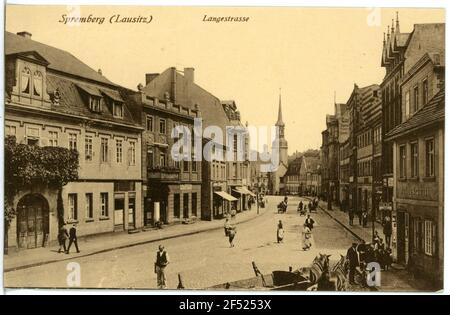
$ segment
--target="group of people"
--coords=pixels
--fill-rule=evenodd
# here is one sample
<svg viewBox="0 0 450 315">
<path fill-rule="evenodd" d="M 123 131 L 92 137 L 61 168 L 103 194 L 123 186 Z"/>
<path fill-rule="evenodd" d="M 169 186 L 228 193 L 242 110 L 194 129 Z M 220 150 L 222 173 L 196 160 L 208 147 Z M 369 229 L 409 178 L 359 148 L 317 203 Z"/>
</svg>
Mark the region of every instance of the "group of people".
<svg viewBox="0 0 450 315">
<path fill-rule="evenodd" d="M 311 218 L 309 214 L 308 214 L 303 226 L 302 235 L 302 249 L 305 251 L 309 250 L 312 246 L 311 240 L 312 236 L 312 229 L 313 231 L 315 221 Z"/>
<path fill-rule="evenodd" d="M 77 241 L 77 235 L 76 224 L 73 224 L 69 231 L 67 230 L 67 226 L 65 222 L 61 227 L 58 234 L 58 238 L 59 246 L 58 253 L 61 253 L 62 250 L 64 250 L 64 253 L 69 254 L 71 246 L 73 243 L 75 245 L 76 251 L 77 253 L 81 253 L 80 252 Z M 66 246 L 67 238 L 69 241 L 67 248 Z"/>
<path fill-rule="evenodd" d="M 348 249 L 346 258 L 347 258 L 349 269 L 349 280 L 350 284 L 356 284 L 355 279 L 355 275 L 358 273 L 364 281 L 363 280 L 363 285 L 365 284 L 366 266 L 370 263 L 374 262 L 378 263 L 383 270 L 388 270 L 392 262 L 392 252 L 390 248 L 385 246 L 382 239 L 375 233 L 373 241 L 371 244 L 366 244 L 365 240 L 358 243 L 352 243 L 352 246 Z"/>
</svg>

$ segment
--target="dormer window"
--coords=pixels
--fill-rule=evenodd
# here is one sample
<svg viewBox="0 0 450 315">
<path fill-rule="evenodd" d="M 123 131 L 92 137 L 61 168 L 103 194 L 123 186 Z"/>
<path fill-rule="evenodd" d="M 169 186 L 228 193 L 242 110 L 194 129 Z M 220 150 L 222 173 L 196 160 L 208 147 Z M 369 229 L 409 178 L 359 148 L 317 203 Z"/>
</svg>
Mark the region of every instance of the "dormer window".
<svg viewBox="0 0 450 315">
<path fill-rule="evenodd" d="M 100 97 L 95 96 L 91 95 L 89 99 L 89 107 L 91 111 L 96 112 L 101 112 L 100 99 L 101 101 Z"/>
<path fill-rule="evenodd" d="M 123 103 L 115 101 L 113 103 L 113 113 L 114 117 L 121 118 L 123 118 Z"/>
<path fill-rule="evenodd" d="M 40 97 L 42 96 L 43 84 L 43 80 L 42 73 L 39 71 L 35 71 L 33 75 L 33 92 L 34 96 Z"/>
<path fill-rule="evenodd" d="M 27 67 L 26 67 L 22 69 L 21 76 L 20 89 L 21 93 L 26 94 L 30 94 L 31 78 L 31 72 L 29 68 Z"/>
</svg>

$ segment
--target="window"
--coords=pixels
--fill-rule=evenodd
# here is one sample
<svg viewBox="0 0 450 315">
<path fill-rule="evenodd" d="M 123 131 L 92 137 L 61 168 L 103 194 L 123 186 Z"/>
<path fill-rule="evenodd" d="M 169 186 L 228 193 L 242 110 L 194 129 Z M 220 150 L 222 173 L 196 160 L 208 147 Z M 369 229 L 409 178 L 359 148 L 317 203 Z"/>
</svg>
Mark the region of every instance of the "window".
<svg viewBox="0 0 450 315">
<path fill-rule="evenodd" d="M 68 137 L 69 147 L 70 150 L 77 150 L 77 134 L 75 133 L 69 133 Z"/>
<path fill-rule="evenodd" d="M 90 110 L 96 112 L 101 112 L 100 99 L 100 97 L 94 96 L 91 95 L 89 101 L 90 102 L 89 105 Z"/>
<path fill-rule="evenodd" d="M 20 83 L 21 90 L 20 88 L 21 93 L 26 94 L 30 94 L 31 87 L 30 89 L 31 83 L 31 72 L 29 68 L 25 67 L 26 68 L 23 68 L 21 75 L 21 85 Z"/>
<path fill-rule="evenodd" d="M 411 177 L 415 177 L 414 178 L 418 177 L 418 144 L 416 143 L 412 143 L 410 144 L 411 160 Z"/>
<path fill-rule="evenodd" d="M 405 98 L 405 114 L 406 118 L 408 118 L 410 114 L 410 92 L 408 91 L 406 91 Z"/>
<path fill-rule="evenodd" d="M 77 194 L 68 194 L 68 201 L 69 205 L 68 214 L 68 219 L 71 220 L 77 220 L 78 215 L 77 202 Z"/>
<path fill-rule="evenodd" d="M 101 162 L 104 163 L 108 162 L 108 138 L 101 138 Z"/>
<path fill-rule="evenodd" d="M 93 157 L 93 141 L 92 136 L 88 135 L 85 138 L 85 160 L 88 161 L 92 161 Z"/>
<path fill-rule="evenodd" d="M 123 104 L 119 102 L 113 102 L 113 113 L 114 117 L 123 118 Z"/>
<path fill-rule="evenodd" d="M 159 122 L 159 133 L 164 134 L 166 134 L 166 120 L 164 119 L 160 119 Z"/>
<path fill-rule="evenodd" d="M 116 162 L 118 163 L 122 163 L 123 159 L 123 153 L 122 149 L 123 141 L 122 139 L 116 139 Z"/>
<path fill-rule="evenodd" d="M 149 168 L 153 168 L 154 166 L 154 154 L 153 147 L 151 146 L 147 146 L 147 167 Z"/>
<path fill-rule="evenodd" d="M 41 72 L 37 71 L 35 71 L 33 77 L 33 94 L 34 96 L 41 97 L 42 95 L 43 85 L 43 81 Z"/>
<path fill-rule="evenodd" d="M 5 135 L 8 136 L 15 136 L 16 134 L 16 127 L 14 126 L 6 125 L 5 128 Z"/>
<path fill-rule="evenodd" d="M 58 132 L 54 131 L 49 131 L 49 146 L 55 147 L 58 146 Z"/>
<path fill-rule="evenodd" d="M 425 220 L 424 223 L 424 253 L 427 255 L 432 256 L 434 255 L 435 241 L 436 227 L 433 221 L 429 220 Z"/>
<path fill-rule="evenodd" d="M 166 166 L 166 154 L 163 152 L 160 153 L 159 166 L 164 167 Z"/>
<path fill-rule="evenodd" d="M 430 139 L 426 140 L 426 176 L 429 177 L 435 176 L 435 162 L 434 143 L 434 139 Z"/>
<path fill-rule="evenodd" d="M 192 172 L 197 172 L 197 162 L 193 160 L 191 164 L 192 166 Z"/>
<path fill-rule="evenodd" d="M 108 217 L 109 215 L 109 206 L 108 197 L 108 193 L 100 193 L 101 209 L 101 217 Z"/>
<path fill-rule="evenodd" d="M 428 101 L 428 81 L 426 78 L 422 83 L 422 106 L 426 105 Z"/>
<path fill-rule="evenodd" d="M 149 131 L 153 131 L 153 117 L 151 116 L 146 116 L 146 130 Z"/>
<path fill-rule="evenodd" d="M 183 172 L 189 172 L 189 161 L 183 160 Z"/>
<path fill-rule="evenodd" d="M 92 219 L 93 217 L 93 197 L 92 193 L 86 193 L 85 197 L 86 199 L 86 214 L 85 212 L 86 219 Z"/>
<path fill-rule="evenodd" d="M 415 88 L 414 86 L 414 98 L 413 111 L 412 109 L 411 114 L 415 113 L 418 110 L 419 106 L 419 89 L 417 85 Z"/>
<path fill-rule="evenodd" d="M 174 217 L 176 218 L 180 218 L 180 194 L 174 194 Z"/>
<path fill-rule="evenodd" d="M 197 193 L 192 193 L 192 198 L 191 200 L 192 204 L 191 206 L 192 210 L 192 214 L 193 216 L 197 216 Z"/>
<path fill-rule="evenodd" d="M 129 164 L 132 165 L 136 165 L 136 142 L 134 141 L 130 141 L 129 154 L 130 152 Z"/>
<path fill-rule="evenodd" d="M 400 170 L 400 178 L 405 178 L 406 176 L 406 149 L 405 145 L 403 145 L 399 147 L 399 152 L 400 164 L 399 162 Z"/>
<path fill-rule="evenodd" d="M 413 233 L 414 231 L 413 240 L 413 248 L 416 253 L 421 253 L 422 251 L 422 230 L 423 224 L 419 217 L 415 217 L 417 218 L 414 218 L 414 226 Z"/>
</svg>

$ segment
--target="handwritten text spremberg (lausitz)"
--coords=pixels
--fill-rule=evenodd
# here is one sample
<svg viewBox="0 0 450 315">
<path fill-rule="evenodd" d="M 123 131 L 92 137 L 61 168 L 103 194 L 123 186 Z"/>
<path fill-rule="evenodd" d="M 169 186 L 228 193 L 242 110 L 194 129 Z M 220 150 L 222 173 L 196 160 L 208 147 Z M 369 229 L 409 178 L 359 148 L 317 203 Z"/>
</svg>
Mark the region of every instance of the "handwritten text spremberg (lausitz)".
<svg viewBox="0 0 450 315">
<path fill-rule="evenodd" d="M 151 23 L 153 19 L 153 15 L 145 16 L 140 16 L 142 15 L 134 16 L 123 16 L 119 14 L 115 14 L 109 17 L 109 20 L 105 17 L 97 17 L 90 14 L 87 16 L 80 16 L 63 14 L 58 22 L 64 24 L 95 24 L 102 25 L 105 21 L 109 21 L 110 24 L 121 23 L 147 24 Z"/>
</svg>

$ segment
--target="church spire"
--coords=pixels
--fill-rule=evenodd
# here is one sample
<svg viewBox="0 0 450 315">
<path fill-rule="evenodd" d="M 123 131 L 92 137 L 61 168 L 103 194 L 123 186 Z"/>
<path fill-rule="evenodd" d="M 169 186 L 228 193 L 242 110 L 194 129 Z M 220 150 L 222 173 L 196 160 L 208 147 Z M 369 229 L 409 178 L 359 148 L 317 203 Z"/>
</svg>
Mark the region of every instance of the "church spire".
<svg viewBox="0 0 450 315">
<path fill-rule="evenodd" d="M 400 33 L 400 27 L 399 23 L 398 10 L 396 13 L 396 33 Z"/>
<path fill-rule="evenodd" d="M 279 126 L 284 126 L 284 123 L 282 119 L 282 114 L 281 97 L 281 89 L 280 87 L 279 100 L 279 104 L 278 115 L 278 119 L 276 125 Z"/>
</svg>

